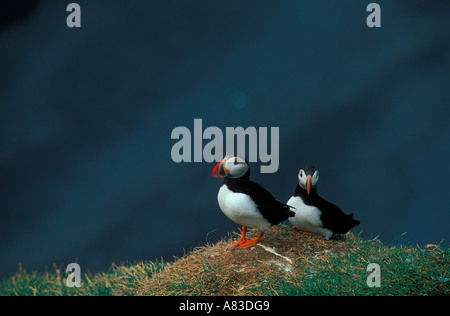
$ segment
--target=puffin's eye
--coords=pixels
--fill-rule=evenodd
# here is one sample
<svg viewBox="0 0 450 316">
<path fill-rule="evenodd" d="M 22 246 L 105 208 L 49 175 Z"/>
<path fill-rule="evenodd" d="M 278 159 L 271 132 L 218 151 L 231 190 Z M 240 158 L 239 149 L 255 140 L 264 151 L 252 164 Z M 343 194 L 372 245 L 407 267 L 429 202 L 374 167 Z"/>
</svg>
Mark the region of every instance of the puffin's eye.
<svg viewBox="0 0 450 316">
<path fill-rule="evenodd" d="M 237 159 L 235 159 L 234 164 L 235 165 L 239 164 L 238 163 Z"/>
</svg>

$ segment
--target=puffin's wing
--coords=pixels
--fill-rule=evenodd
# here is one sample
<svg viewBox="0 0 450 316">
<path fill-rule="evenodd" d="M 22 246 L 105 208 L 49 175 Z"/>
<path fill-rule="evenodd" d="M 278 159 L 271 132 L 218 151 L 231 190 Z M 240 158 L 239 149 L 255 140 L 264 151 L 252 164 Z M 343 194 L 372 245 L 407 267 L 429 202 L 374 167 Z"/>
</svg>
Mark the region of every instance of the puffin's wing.
<svg viewBox="0 0 450 316">
<path fill-rule="evenodd" d="M 323 199 L 321 199 L 319 208 L 321 211 L 321 219 L 324 227 L 331 230 L 335 233 L 346 233 L 352 228 L 360 224 L 358 220 L 353 219 L 353 214 L 345 214 L 338 206 Z"/>
<path fill-rule="evenodd" d="M 289 209 L 292 207 L 274 198 L 272 194 L 258 184 L 254 182 L 250 182 L 248 189 L 248 193 L 252 198 L 261 213 L 272 225 L 276 225 L 290 217 L 296 216 L 294 212 Z"/>
</svg>

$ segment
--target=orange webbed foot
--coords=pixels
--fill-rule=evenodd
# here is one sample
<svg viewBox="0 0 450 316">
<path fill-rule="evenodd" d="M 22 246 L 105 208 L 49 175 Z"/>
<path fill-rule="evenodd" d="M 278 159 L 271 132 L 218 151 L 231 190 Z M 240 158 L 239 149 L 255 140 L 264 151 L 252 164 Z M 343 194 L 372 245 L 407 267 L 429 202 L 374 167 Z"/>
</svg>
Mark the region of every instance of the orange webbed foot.
<svg viewBox="0 0 450 316">
<path fill-rule="evenodd" d="M 260 240 L 263 234 L 264 233 L 260 232 L 257 238 L 248 240 L 241 244 L 240 245 L 239 247 L 242 249 L 248 248 L 253 246 L 257 244 Z"/>
<path fill-rule="evenodd" d="M 297 232 L 309 235 L 318 235 L 315 233 L 306 231 L 300 230 Z"/>
<path fill-rule="evenodd" d="M 230 246 L 230 248 L 240 246 L 242 244 L 246 242 L 246 235 L 247 227 L 245 226 L 242 227 L 241 239 L 237 242 L 234 244 Z"/>
</svg>

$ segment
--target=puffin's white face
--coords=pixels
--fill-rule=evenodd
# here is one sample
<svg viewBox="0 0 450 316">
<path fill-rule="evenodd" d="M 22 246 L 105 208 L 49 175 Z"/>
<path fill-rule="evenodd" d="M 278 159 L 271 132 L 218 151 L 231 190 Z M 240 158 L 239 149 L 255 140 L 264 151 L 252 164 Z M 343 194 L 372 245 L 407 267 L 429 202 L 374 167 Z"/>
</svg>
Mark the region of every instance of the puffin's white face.
<svg viewBox="0 0 450 316">
<path fill-rule="evenodd" d="M 300 187 L 302 187 L 305 191 L 306 189 L 309 196 L 310 190 L 310 189 L 316 186 L 319 179 L 319 172 L 316 168 L 312 167 L 307 167 L 309 168 L 300 169 L 298 176 L 299 182 Z"/>
<path fill-rule="evenodd" d="M 223 160 L 216 165 L 211 176 L 221 178 L 221 177 L 234 178 L 238 178 L 244 175 L 248 171 L 249 167 L 244 158 L 239 156 L 226 156 Z"/>
</svg>

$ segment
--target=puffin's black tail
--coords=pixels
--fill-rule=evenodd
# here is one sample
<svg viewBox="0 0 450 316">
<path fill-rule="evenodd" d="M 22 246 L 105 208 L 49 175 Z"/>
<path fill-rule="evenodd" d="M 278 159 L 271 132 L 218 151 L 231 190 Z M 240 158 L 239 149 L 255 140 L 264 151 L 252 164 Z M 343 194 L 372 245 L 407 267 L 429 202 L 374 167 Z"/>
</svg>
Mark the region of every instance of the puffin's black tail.
<svg viewBox="0 0 450 316">
<path fill-rule="evenodd" d="M 360 224 L 360 221 L 353 219 L 353 214 L 346 214 L 338 221 L 334 222 L 334 227 L 330 227 L 331 230 L 336 234 L 344 234 L 354 227 Z"/>
<path fill-rule="evenodd" d="M 295 212 L 290 209 L 295 209 L 295 207 L 291 206 L 277 200 L 280 204 L 282 208 L 284 211 L 284 215 L 288 217 L 286 218 L 294 217 L 296 214 Z"/>
<path fill-rule="evenodd" d="M 353 213 L 349 214 L 346 214 L 347 220 L 348 218 L 347 224 L 348 230 L 349 230 L 356 226 L 360 224 L 360 221 L 358 220 L 353 219 Z"/>
<path fill-rule="evenodd" d="M 297 214 L 296 213 L 290 209 L 297 209 L 294 207 L 289 205 L 285 205 L 289 208 L 286 211 L 286 212 L 288 216 L 288 218 L 293 217 Z"/>
<path fill-rule="evenodd" d="M 288 219 L 289 217 L 293 217 L 295 216 L 295 212 L 291 211 L 291 206 L 277 200 L 276 199 L 274 205 L 266 206 L 262 205 L 258 205 L 259 210 L 260 210 L 264 217 L 265 218 L 273 225 L 277 225 L 283 221 Z"/>
</svg>

